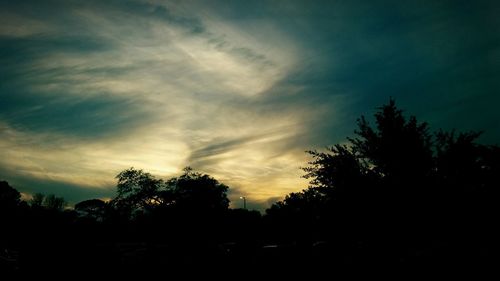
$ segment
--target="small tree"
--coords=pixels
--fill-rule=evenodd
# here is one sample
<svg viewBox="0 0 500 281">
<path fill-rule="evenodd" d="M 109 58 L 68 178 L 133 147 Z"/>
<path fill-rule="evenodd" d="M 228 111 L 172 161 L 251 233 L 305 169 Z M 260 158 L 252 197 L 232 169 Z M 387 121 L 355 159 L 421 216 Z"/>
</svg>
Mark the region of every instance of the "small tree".
<svg viewBox="0 0 500 281">
<path fill-rule="evenodd" d="M 35 193 L 29 201 L 29 205 L 33 208 L 42 208 L 50 210 L 61 211 L 66 207 L 67 203 L 64 199 L 63 197 L 59 197 L 53 194 L 45 195 L 41 193 Z"/>
<path fill-rule="evenodd" d="M 147 211 L 163 203 L 159 192 L 165 188 L 163 180 L 157 179 L 152 175 L 141 170 L 137 170 L 133 168 L 130 168 L 119 173 L 116 177 L 118 179 L 117 190 L 118 196 L 112 200 L 112 204 L 121 210 L 131 214 L 140 211 Z"/>
<path fill-rule="evenodd" d="M 229 187 L 221 183 L 209 175 L 195 172 L 189 167 L 185 167 L 184 174 L 176 178 L 173 178 L 167 181 L 167 189 L 172 191 L 175 202 L 174 206 L 181 209 L 213 211 L 220 211 L 227 210 L 229 205 L 229 200 L 226 194 Z"/>
<path fill-rule="evenodd" d="M 29 204 L 31 207 L 40 208 L 43 206 L 44 198 L 45 200 L 45 195 L 41 193 L 34 193 L 32 197 L 29 202 Z"/>
<path fill-rule="evenodd" d="M 63 197 L 59 197 L 53 194 L 50 194 L 46 196 L 43 203 L 43 207 L 44 207 L 47 209 L 57 211 L 62 211 L 66 205 L 67 204 Z"/>
<path fill-rule="evenodd" d="M 96 221 L 102 221 L 104 218 L 105 213 L 106 209 L 106 202 L 103 201 L 99 199 L 89 199 L 91 200 L 87 200 L 77 203 L 75 206 L 75 211 L 76 211 L 82 216 L 86 218 L 89 218 Z"/>
</svg>

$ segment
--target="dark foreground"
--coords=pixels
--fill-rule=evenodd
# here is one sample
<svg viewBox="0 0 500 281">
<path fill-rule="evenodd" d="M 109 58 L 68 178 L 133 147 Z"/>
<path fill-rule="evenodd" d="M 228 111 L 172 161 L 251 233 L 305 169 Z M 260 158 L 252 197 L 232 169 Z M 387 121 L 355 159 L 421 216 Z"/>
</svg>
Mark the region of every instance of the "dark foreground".
<svg viewBox="0 0 500 281">
<path fill-rule="evenodd" d="M 479 275 L 491 272 L 498 266 L 494 253 L 484 249 L 451 245 L 443 245 L 433 248 L 406 249 L 384 248 L 380 245 L 371 245 L 360 243 L 356 245 L 342 245 L 324 241 L 319 241 L 312 243 L 266 244 L 242 242 L 212 243 L 198 243 L 194 241 L 180 241 L 176 243 L 147 243 L 143 242 L 113 243 L 74 243 L 67 241 L 58 244 L 52 243 L 37 246 L 31 245 L 17 249 L 3 249 L 0 258 L 2 276 L 33 277 L 55 279 L 65 279 L 69 277 L 94 276 L 112 276 L 116 277 L 143 276 L 188 277 L 202 276 L 223 279 L 231 279 L 241 277 L 263 278 L 267 276 L 284 277 L 308 276 L 314 279 L 345 276 L 366 276 L 372 274 L 405 278 L 439 273 L 448 275 L 455 274 L 470 274 Z"/>
</svg>

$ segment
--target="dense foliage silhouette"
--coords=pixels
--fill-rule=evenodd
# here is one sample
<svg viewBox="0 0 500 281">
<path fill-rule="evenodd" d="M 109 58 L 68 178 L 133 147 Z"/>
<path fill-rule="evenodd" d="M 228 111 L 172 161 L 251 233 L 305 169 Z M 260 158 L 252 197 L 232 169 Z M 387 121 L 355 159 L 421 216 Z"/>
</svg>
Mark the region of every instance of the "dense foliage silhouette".
<svg viewBox="0 0 500 281">
<path fill-rule="evenodd" d="M 237 274 L 258 276 L 264 271 L 282 278 L 302 273 L 312 276 L 351 274 L 376 271 L 413 273 L 433 269 L 462 271 L 467 269 L 484 270 L 494 268 L 498 233 L 496 225 L 498 210 L 500 163 L 500 147 L 480 144 L 477 140 L 481 134 L 476 132 L 431 132 L 428 124 L 420 122 L 413 116 L 407 118 L 391 99 L 374 116 L 373 126 L 364 116 L 358 119 L 356 134 L 344 144 L 336 144 L 322 151 L 308 151 L 312 159 L 303 170 L 311 185 L 302 191 L 292 193 L 270 207 L 263 216 L 257 211 L 229 208 L 228 187 L 210 176 L 186 168 L 181 176 L 164 180 L 138 169 L 130 168 L 117 174 L 117 195 L 109 201 L 98 199 L 85 200 L 69 208 L 63 199 L 54 195 L 34 194 L 28 202 L 23 201 L 19 192 L 4 181 L 0 182 L 0 265 L 2 274 L 15 274 L 19 276 L 51 276 L 51 272 L 79 272 L 108 274 L 115 278 L 137 273 L 142 277 L 168 271 L 169 276 L 211 275 L 232 278 Z"/>
<path fill-rule="evenodd" d="M 458 268 L 489 265 L 494 254 L 494 222 L 498 212 L 495 201 L 498 196 L 498 179 L 493 178 L 500 173 L 498 162 L 498 146 L 480 145 L 476 141 L 480 134 L 475 132 L 461 133 L 439 131 L 431 135 L 427 123 L 419 123 L 415 117 L 406 118 L 392 100 L 375 114 L 375 127 L 371 126 L 365 117 L 358 118 L 358 129 L 354 138 L 348 138 L 348 144 L 336 144 L 325 152 L 309 151 L 313 159 L 304 170 L 312 186 L 302 192 L 289 194 L 284 200 L 273 205 L 267 212 L 269 219 L 281 223 L 282 235 L 296 235 L 290 239 L 327 240 L 335 248 L 342 265 L 359 265 L 377 267 L 396 267 L 421 265 Z M 293 231 L 307 228 L 307 232 Z"/>
</svg>

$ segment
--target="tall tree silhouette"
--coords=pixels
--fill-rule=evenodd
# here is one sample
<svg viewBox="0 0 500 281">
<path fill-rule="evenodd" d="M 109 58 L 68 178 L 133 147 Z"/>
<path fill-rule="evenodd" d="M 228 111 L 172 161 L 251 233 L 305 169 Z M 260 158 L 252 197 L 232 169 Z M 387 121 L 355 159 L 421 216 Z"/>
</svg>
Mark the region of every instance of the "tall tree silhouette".
<svg viewBox="0 0 500 281">
<path fill-rule="evenodd" d="M 310 187 L 302 192 L 291 194 L 267 210 L 268 217 L 279 222 L 287 220 L 301 225 L 301 218 L 307 217 L 317 221 L 322 236 L 340 243 L 336 245 L 350 245 L 350 253 L 357 253 L 357 263 L 378 257 L 380 262 L 395 263 L 407 262 L 424 253 L 452 264 L 478 263 L 466 255 L 474 256 L 483 262 L 491 253 L 490 249 L 498 233 L 491 222 L 496 220 L 499 181 L 498 177 L 500 157 L 498 146 L 488 146 L 477 143 L 479 132 L 460 133 L 440 131 L 432 135 L 427 123 L 421 123 L 413 116 L 407 118 L 391 98 L 388 104 L 382 106 L 374 116 L 374 127 L 363 116 L 358 120 L 354 138 L 348 138 L 348 143 L 334 145 L 323 152 L 309 151 L 313 159 L 304 169 L 306 178 L 310 180 Z"/>
<path fill-rule="evenodd" d="M 352 150 L 358 158 L 364 160 L 374 172 L 378 173 L 380 177 L 393 181 L 407 180 L 413 178 L 419 178 L 428 174 L 432 169 L 432 139 L 427 123 L 419 123 L 413 115 L 408 119 L 403 115 L 402 111 L 396 107 L 395 101 L 391 99 L 388 104 L 380 108 L 380 111 L 375 114 L 376 128 L 371 127 L 369 123 L 364 116 L 358 119 L 358 129 L 356 132 L 357 137 L 349 139 L 352 145 Z"/>
</svg>

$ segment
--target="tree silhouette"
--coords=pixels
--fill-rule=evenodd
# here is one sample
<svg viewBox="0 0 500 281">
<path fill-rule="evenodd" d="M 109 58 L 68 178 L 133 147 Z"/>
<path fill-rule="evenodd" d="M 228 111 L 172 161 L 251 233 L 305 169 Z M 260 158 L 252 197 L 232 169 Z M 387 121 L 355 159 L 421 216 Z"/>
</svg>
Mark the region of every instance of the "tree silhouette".
<svg viewBox="0 0 500 281">
<path fill-rule="evenodd" d="M 59 197 L 53 194 L 45 195 L 41 193 L 35 193 L 29 201 L 29 205 L 33 208 L 39 208 L 37 209 L 43 208 L 49 210 L 57 211 L 61 211 L 65 208 L 67 204 L 64 198 L 63 197 Z"/>
<path fill-rule="evenodd" d="M 388 104 L 381 107 L 374 117 L 376 126 L 372 127 L 364 116 L 358 119 L 358 130 L 355 131 L 356 137 L 348 139 L 348 144 L 344 145 L 338 144 L 328 148 L 325 152 L 307 151 L 313 158 L 308 167 L 303 168 L 306 173 L 304 177 L 310 180 L 310 189 L 314 189 L 325 197 L 323 201 L 327 204 L 341 204 L 354 201 L 369 205 L 378 200 L 383 200 L 377 203 L 392 204 L 391 197 L 398 195 L 400 199 L 404 197 L 403 193 L 410 192 L 428 182 L 434 170 L 433 145 L 432 136 L 429 132 L 427 123 L 419 123 L 414 116 L 407 119 L 391 99 Z"/>
<path fill-rule="evenodd" d="M 45 200 L 45 195 L 41 193 L 35 193 L 34 195 L 33 193 L 31 200 L 30 198 L 29 203 L 31 207 L 40 208 L 43 206 L 44 198 Z"/>
<path fill-rule="evenodd" d="M 4 181 L 0 181 L 0 208 L 5 210 L 10 209 L 17 207 L 20 202 L 20 200 L 21 196 L 19 192 L 8 184 L 8 182 Z"/>
<path fill-rule="evenodd" d="M 174 206 L 177 208 L 186 210 L 207 211 L 223 211 L 228 209 L 229 201 L 226 194 L 228 190 L 228 186 L 225 185 L 208 175 L 195 172 L 189 167 L 187 167 L 181 176 L 172 178 L 166 182 L 167 189 L 171 190 L 174 198 Z"/>
<path fill-rule="evenodd" d="M 486 146 L 475 142 L 481 134 L 473 132 L 465 133 L 446 132 L 430 133 L 428 123 L 419 123 L 415 117 L 406 118 L 391 98 L 388 104 L 382 106 L 374 116 L 375 126 L 371 125 L 365 117 L 358 118 L 358 127 L 353 138 L 348 138 L 348 144 L 338 144 L 328 148 L 325 152 L 309 151 L 313 159 L 305 169 L 305 178 L 310 179 L 310 187 L 302 192 L 289 194 L 283 201 L 275 203 L 267 212 L 268 218 L 279 223 L 286 221 L 295 226 L 296 235 L 307 235 L 299 231 L 306 226 L 312 226 L 321 233 L 318 237 L 333 240 L 337 249 L 347 246 L 350 253 L 356 253 L 356 257 L 349 258 L 350 262 L 364 263 L 376 255 L 379 262 L 392 263 L 404 263 L 416 258 L 417 253 L 425 253 L 450 264 L 478 263 L 469 259 L 472 255 L 485 263 L 498 231 L 494 230 L 491 222 L 496 220 L 499 181 L 498 177 L 500 157 L 498 146 Z"/>
<path fill-rule="evenodd" d="M 163 180 L 157 179 L 150 174 L 141 170 L 137 170 L 133 168 L 130 168 L 119 173 L 116 177 L 118 179 L 117 190 L 117 196 L 112 200 L 112 204 L 122 211 L 130 215 L 139 212 L 145 212 L 149 211 L 156 206 L 162 203 L 162 199 L 159 195 L 161 190 L 165 188 Z"/>
<path fill-rule="evenodd" d="M 363 115 L 358 121 L 359 129 L 355 132 L 358 137 L 349 139 L 352 145 L 352 151 L 358 158 L 363 160 L 370 166 L 371 170 L 379 174 L 379 176 L 391 181 L 407 180 L 413 178 L 418 178 L 424 176 L 430 172 L 432 168 L 432 142 L 427 123 L 419 123 L 413 115 L 407 120 L 400 109 L 397 108 L 393 99 L 391 99 L 388 104 L 380 108 L 380 111 L 375 114 L 376 128 L 372 128 Z"/>
<path fill-rule="evenodd" d="M 195 172 L 187 166 L 181 176 L 172 178 L 166 181 L 156 178 L 152 175 L 141 170 L 128 169 L 118 174 L 117 196 L 111 202 L 118 209 L 131 214 L 147 213 L 156 210 L 174 210 L 186 212 L 192 212 L 205 211 L 207 212 L 227 210 L 229 203 L 226 193 L 229 188 L 208 175 Z"/>
<path fill-rule="evenodd" d="M 82 217 L 89 218 L 96 221 L 102 221 L 104 218 L 107 207 L 107 203 L 99 199 L 89 199 L 91 200 L 86 200 L 78 203 L 76 204 L 75 205 L 74 209 L 81 214 Z"/>
<path fill-rule="evenodd" d="M 67 204 L 63 197 L 59 197 L 53 194 L 50 194 L 46 196 L 45 197 L 43 204 L 44 207 L 49 210 L 60 211 L 62 211 L 66 205 Z"/>
</svg>

